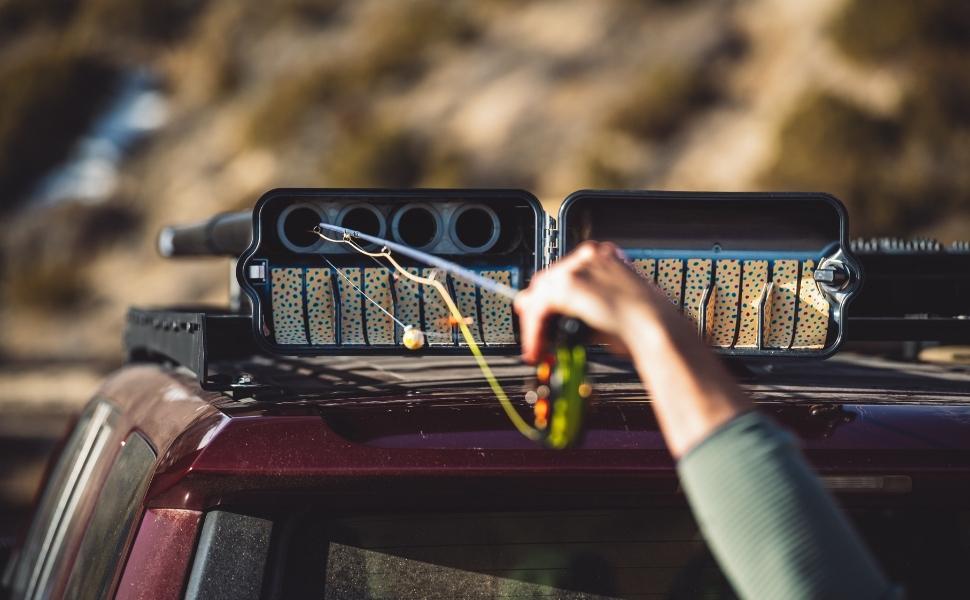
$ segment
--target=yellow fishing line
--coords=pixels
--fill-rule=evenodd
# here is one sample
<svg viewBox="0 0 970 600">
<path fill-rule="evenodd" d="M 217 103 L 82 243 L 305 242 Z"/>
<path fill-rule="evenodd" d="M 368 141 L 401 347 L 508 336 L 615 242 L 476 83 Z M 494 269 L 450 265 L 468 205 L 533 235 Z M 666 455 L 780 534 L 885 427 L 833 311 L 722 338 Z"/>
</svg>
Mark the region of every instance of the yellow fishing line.
<svg viewBox="0 0 970 600">
<path fill-rule="evenodd" d="M 477 363 L 479 368 L 509 419 L 518 431 L 528 439 L 535 441 L 540 439 L 540 432 L 528 424 L 515 409 L 511 401 L 498 380 L 492 371 L 478 345 L 475 341 L 460 311 L 443 284 L 435 279 L 422 277 L 410 273 L 397 262 L 386 248 L 378 252 L 370 252 L 362 248 L 352 240 L 346 237 L 340 240 L 330 238 L 322 233 L 318 228 L 314 228 L 313 233 L 330 242 L 347 244 L 363 255 L 375 258 L 383 257 L 392 265 L 399 274 L 417 283 L 433 287 L 440 295 L 446 304 L 460 331 Z"/>
</svg>

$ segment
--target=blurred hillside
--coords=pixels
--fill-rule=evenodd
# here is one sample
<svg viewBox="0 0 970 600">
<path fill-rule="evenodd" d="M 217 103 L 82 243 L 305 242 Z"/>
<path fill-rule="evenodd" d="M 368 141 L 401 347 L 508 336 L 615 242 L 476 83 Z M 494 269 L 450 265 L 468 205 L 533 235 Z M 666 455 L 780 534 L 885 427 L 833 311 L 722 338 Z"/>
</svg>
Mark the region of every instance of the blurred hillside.
<svg viewBox="0 0 970 600">
<path fill-rule="evenodd" d="M 127 305 L 223 301 L 229 268 L 221 261 L 165 263 L 154 252 L 154 236 L 160 225 L 250 206 L 263 190 L 277 186 L 487 186 L 528 188 L 552 211 L 568 192 L 586 187 L 735 190 L 806 189 L 834 192 L 850 206 L 854 234 L 938 234 L 946 240 L 967 236 L 970 219 L 970 39 L 970 6 L 958 0 L 751 0 L 747 2 L 648 0 L 479 1 L 421 0 L 283 0 L 278 2 L 103 0 L 0 0 L 0 207 L 2 263 L 0 373 L 7 409 L 20 402 L 59 402 L 87 397 L 99 373 L 119 361 L 122 319 Z M 92 142 L 92 129 L 119 136 L 108 117 L 129 84 L 146 87 L 153 123 L 105 150 Z M 51 184 L 51 177 L 74 159 L 85 185 Z"/>
</svg>

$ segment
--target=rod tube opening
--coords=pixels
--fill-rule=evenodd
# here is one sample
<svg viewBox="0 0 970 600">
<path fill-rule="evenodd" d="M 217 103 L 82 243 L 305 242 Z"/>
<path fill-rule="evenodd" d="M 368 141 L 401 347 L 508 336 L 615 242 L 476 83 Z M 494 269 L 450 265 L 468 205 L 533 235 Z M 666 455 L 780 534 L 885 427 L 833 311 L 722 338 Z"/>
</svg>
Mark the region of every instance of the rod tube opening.
<svg viewBox="0 0 970 600">
<path fill-rule="evenodd" d="M 400 243 L 419 249 L 426 249 L 435 245 L 440 239 L 443 227 L 440 215 L 426 204 L 408 204 L 397 211 L 392 220 L 391 229 L 394 239 Z"/>
<path fill-rule="evenodd" d="M 473 204 L 459 208 L 453 215 L 450 224 L 450 234 L 453 242 L 460 249 L 466 252 L 474 252 L 479 253 L 486 252 L 496 245 L 500 234 L 500 223 L 497 215 L 493 209 L 481 204 Z"/>
</svg>

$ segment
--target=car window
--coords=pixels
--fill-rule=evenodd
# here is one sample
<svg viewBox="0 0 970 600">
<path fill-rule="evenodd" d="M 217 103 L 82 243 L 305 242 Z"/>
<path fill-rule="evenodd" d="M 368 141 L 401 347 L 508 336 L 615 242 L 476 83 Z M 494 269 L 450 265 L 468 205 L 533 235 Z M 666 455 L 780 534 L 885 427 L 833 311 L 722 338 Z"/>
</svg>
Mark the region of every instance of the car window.
<svg viewBox="0 0 970 600">
<path fill-rule="evenodd" d="M 728 591 L 688 512 L 680 510 L 662 511 L 566 511 L 389 517 L 357 517 L 330 522 L 326 566 L 322 573 L 325 583 L 325 598 L 516 598 L 553 597 L 579 600 L 679 595 L 686 585 L 692 595 L 724 597 Z"/>
<path fill-rule="evenodd" d="M 72 570 L 65 596 L 70 598 L 85 599 L 103 598 L 107 593 L 133 523 L 139 511 L 140 503 L 151 477 L 156 454 L 147 441 L 139 433 L 133 433 L 127 439 L 103 485 L 92 517 L 88 524 Z"/>
<path fill-rule="evenodd" d="M 51 574 L 56 573 L 55 567 L 63 558 L 65 540 L 69 539 L 69 532 L 76 526 L 77 508 L 97 464 L 106 449 L 117 415 L 112 405 L 104 401 L 97 401 L 90 404 L 81 416 L 47 484 L 15 569 L 11 584 L 12 598 L 41 598 L 50 594 Z"/>
<path fill-rule="evenodd" d="M 277 518 L 274 522 L 271 547 L 260 583 L 263 598 L 310 598 L 339 599 L 564 598 L 570 599 L 735 597 L 715 562 L 687 508 L 665 509 L 569 510 L 384 515 L 336 517 L 310 514 Z M 255 537 L 250 532 L 212 546 L 211 551 L 225 553 L 227 559 L 238 554 L 239 543 Z"/>
</svg>

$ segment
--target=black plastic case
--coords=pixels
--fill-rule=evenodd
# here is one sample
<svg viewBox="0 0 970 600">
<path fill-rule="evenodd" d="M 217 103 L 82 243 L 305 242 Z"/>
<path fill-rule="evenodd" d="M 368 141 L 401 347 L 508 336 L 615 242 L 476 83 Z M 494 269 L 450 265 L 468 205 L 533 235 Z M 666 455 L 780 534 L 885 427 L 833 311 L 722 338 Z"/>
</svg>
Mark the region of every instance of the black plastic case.
<svg viewBox="0 0 970 600">
<path fill-rule="evenodd" d="M 440 240 L 428 242 L 426 249 L 470 269 L 508 269 L 515 273 L 514 287 L 525 287 L 535 272 L 565 254 L 586 238 L 617 242 L 633 259 L 682 260 L 682 285 L 686 286 L 688 259 L 710 262 L 709 281 L 695 315 L 701 335 L 708 335 L 712 326 L 727 320 L 712 317 L 710 300 L 720 298 L 716 283 L 719 261 L 736 260 L 739 269 L 736 343 L 740 341 L 746 261 L 765 261 L 765 277 L 771 279 L 779 260 L 798 263 L 793 319 L 798 319 L 801 286 L 809 284 L 804 274 L 811 273 L 815 302 L 825 301 L 826 328 L 824 343 L 816 348 L 769 347 L 763 344 L 767 324 L 761 314 L 772 291 L 766 278 L 758 312 L 757 347 L 716 347 L 721 354 L 743 357 L 826 357 L 836 351 L 844 336 L 847 305 L 861 285 L 862 269 L 849 250 L 847 215 L 841 203 L 830 195 L 818 193 L 727 193 L 585 190 L 570 194 L 559 209 L 558 224 L 548 217 L 533 194 L 520 190 L 442 189 L 391 190 L 371 189 L 276 189 L 259 198 L 253 213 L 253 242 L 236 264 L 239 283 L 252 302 L 256 342 L 273 354 L 344 354 L 404 351 L 400 343 L 350 343 L 338 338 L 331 344 L 312 344 L 308 328 L 305 344 L 278 343 L 272 328 L 270 270 L 281 265 L 299 270 L 323 266 L 323 256 L 334 267 L 374 268 L 374 261 L 337 244 L 316 241 L 306 246 L 285 241 L 308 227 L 317 217 L 331 221 L 349 207 L 366 204 L 390 224 L 404 205 L 419 203 L 453 224 L 462 207 L 483 205 L 492 209 L 501 226 L 493 245 L 481 253 L 467 246 Z M 424 353 L 466 352 L 454 330 L 451 341 L 425 347 Z M 517 353 L 515 342 L 483 345 L 485 352 Z M 305 224 L 296 216 L 288 234 L 283 214 L 307 209 Z M 398 256 L 404 266 L 417 267 L 421 264 Z M 834 277 L 833 282 L 817 282 L 819 274 Z M 392 238 L 392 232 L 385 227 L 382 237 Z M 437 223 L 440 235 L 445 222 Z M 307 301 L 304 281 L 304 311 Z M 792 324 L 792 345 L 796 335 Z"/>
<path fill-rule="evenodd" d="M 838 285 L 818 285 L 830 307 L 831 325 L 823 347 L 816 350 L 795 350 L 788 348 L 714 348 L 722 354 L 749 357 L 828 357 L 837 350 L 844 336 L 847 306 L 862 284 L 862 267 L 850 251 L 847 214 L 841 202 L 833 196 L 820 193 L 697 192 L 582 190 L 569 195 L 560 207 L 558 228 L 559 254 L 565 255 L 586 238 L 614 242 L 635 258 L 639 256 L 676 256 L 708 258 L 764 259 L 770 261 L 788 257 L 811 258 L 819 270 L 829 266 L 844 270 L 846 280 Z"/>
<path fill-rule="evenodd" d="M 525 286 L 534 272 L 541 267 L 542 253 L 535 250 L 543 247 L 544 213 L 538 201 L 532 194 L 521 190 L 441 189 L 388 190 L 384 189 L 332 189 L 294 188 L 270 190 L 259 199 L 253 211 L 253 242 L 237 262 L 237 279 L 253 304 L 253 325 L 256 341 L 269 352 L 286 355 L 327 354 L 348 354 L 403 351 L 401 344 L 347 344 L 338 339 L 336 344 L 278 344 L 273 337 L 271 308 L 268 304 L 269 269 L 276 265 L 307 268 L 325 266 L 317 254 L 320 248 L 308 246 L 305 251 L 295 251 L 291 244 L 284 243 L 277 222 L 283 213 L 292 207 L 319 204 L 353 205 L 361 203 L 385 207 L 392 213 L 394 207 L 414 203 L 435 206 L 462 203 L 488 206 L 501 215 L 504 235 L 508 224 L 522 226 L 521 236 L 507 240 L 498 239 L 494 247 L 483 253 L 470 252 L 454 247 L 450 253 L 436 253 L 467 268 L 516 268 L 520 278 L 515 287 Z M 371 267 L 378 266 L 369 258 L 355 253 L 338 244 L 325 244 L 328 260 L 337 267 L 352 266 Z M 457 351 L 465 352 L 456 331 L 451 344 L 428 345 L 421 351 L 435 354 L 446 354 Z M 483 345 L 485 352 L 510 352 L 516 344 Z M 255 282 L 250 269 L 264 269 L 263 283 Z M 404 257 L 396 257 L 404 267 L 425 266 Z M 384 238 L 392 237 L 386 231 Z"/>
</svg>

